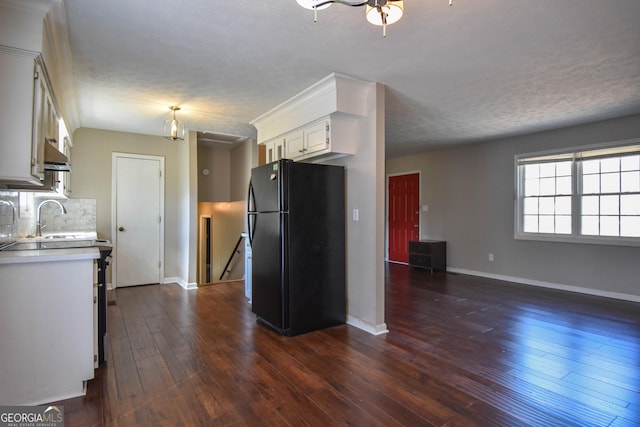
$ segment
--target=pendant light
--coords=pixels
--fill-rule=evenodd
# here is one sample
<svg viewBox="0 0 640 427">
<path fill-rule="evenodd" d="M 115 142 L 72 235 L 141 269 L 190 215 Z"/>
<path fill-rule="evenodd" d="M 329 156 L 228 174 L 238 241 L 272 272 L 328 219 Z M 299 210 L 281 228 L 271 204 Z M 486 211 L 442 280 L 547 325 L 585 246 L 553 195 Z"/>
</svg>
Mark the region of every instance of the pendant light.
<svg viewBox="0 0 640 427">
<path fill-rule="evenodd" d="M 386 26 L 394 23 L 400 20 L 404 13 L 404 4 L 403 0 L 363 0 L 359 1 L 341 0 L 296 0 L 299 5 L 303 7 L 314 11 L 314 22 L 317 22 L 317 10 L 321 10 L 326 8 L 335 3 L 356 7 L 366 6 L 365 17 L 369 23 L 383 27 L 383 36 L 386 36 Z M 449 5 L 453 5 L 453 0 L 449 0 Z"/>
<path fill-rule="evenodd" d="M 178 140 L 184 140 L 185 129 L 184 128 L 184 124 L 180 124 L 176 118 L 176 111 L 179 111 L 181 108 L 177 106 L 170 106 L 169 108 L 172 112 L 172 118 L 164 121 L 163 136 L 167 139 L 175 141 Z"/>
<path fill-rule="evenodd" d="M 383 37 L 386 37 L 386 26 L 394 23 L 398 21 L 402 18 L 404 11 L 403 0 L 398 1 L 385 1 L 387 2 L 379 1 L 370 2 L 366 6 L 366 18 L 369 23 L 383 27 Z M 373 3 L 373 6 L 369 5 Z"/>
</svg>

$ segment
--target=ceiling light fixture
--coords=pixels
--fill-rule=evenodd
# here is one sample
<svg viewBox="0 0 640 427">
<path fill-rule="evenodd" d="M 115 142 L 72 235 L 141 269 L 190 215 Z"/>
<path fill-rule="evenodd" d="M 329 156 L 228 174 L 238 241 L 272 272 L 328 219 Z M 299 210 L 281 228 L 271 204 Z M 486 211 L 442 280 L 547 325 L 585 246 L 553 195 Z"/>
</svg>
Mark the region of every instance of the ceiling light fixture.
<svg viewBox="0 0 640 427">
<path fill-rule="evenodd" d="M 394 23 L 398 21 L 402 18 L 404 11 L 404 5 L 402 0 L 374 0 L 360 1 L 338 0 L 296 0 L 299 5 L 303 7 L 314 11 L 314 22 L 317 22 L 317 10 L 325 9 L 334 3 L 355 7 L 366 6 L 365 16 L 369 23 L 383 27 L 383 36 L 386 37 L 386 26 Z M 452 5 L 453 0 L 449 0 L 449 5 Z"/>
<path fill-rule="evenodd" d="M 168 119 L 164 121 L 163 136 L 167 139 L 175 141 L 178 140 L 184 140 L 184 132 L 185 134 L 184 124 L 179 123 L 176 118 L 176 111 L 179 111 L 181 108 L 177 106 L 170 106 L 169 109 L 173 112 L 172 119 Z"/>
</svg>

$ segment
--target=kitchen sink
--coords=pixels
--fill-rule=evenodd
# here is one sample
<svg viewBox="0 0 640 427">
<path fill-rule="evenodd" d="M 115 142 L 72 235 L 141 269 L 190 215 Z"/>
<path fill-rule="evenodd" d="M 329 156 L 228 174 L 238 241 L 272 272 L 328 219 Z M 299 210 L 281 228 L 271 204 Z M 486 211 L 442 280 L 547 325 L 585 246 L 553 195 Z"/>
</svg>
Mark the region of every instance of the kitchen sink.
<svg viewBox="0 0 640 427">
<path fill-rule="evenodd" d="M 32 236 L 24 237 L 17 240 L 22 243 L 33 242 L 39 242 L 43 241 L 52 242 L 59 242 L 79 240 L 92 240 L 97 238 L 96 232 L 72 231 L 74 232 L 55 232 L 44 234 L 41 236 Z"/>
<path fill-rule="evenodd" d="M 96 232 L 90 232 L 77 231 L 73 232 L 58 232 L 36 237 L 32 236 L 23 237 L 13 241 L 4 242 L 0 242 L 0 250 L 10 251 L 23 250 L 57 249 L 90 247 L 111 246 L 110 242 L 97 239 Z"/>
</svg>

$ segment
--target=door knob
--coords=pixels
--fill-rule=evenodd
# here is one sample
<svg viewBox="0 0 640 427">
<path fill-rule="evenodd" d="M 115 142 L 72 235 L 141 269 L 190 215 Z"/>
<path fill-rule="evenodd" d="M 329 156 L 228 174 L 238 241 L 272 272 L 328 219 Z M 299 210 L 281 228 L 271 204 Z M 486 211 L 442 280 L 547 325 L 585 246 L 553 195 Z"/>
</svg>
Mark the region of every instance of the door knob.
<svg viewBox="0 0 640 427">
<path fill-rule="evenodd" d="M 125 230 L 124 227 L 121 226 L 117 229 L 121 232 L 123 232 Z"/>
<path fill-rule="evenodd" d="M 414 227 L 417 228 L 419 227 L 419 224 L 415 224 Z"/>
</svg>

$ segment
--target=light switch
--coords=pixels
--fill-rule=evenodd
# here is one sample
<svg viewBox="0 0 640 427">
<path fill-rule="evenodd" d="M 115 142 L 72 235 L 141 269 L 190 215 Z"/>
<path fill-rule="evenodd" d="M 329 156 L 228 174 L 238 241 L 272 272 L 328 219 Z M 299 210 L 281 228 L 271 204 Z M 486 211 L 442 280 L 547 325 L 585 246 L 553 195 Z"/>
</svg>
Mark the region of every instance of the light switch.
<svg viewBox="0 0 640 427">
<path fill-rule="evenodd" d="M 422 210 L 423 212 L 427 212 L 428 210 L 428 205 L 422 205 Z"/>
<path fill-rule="evenodd" d="M 353 221 L 359 221 L 359 210 L 357 209 L 353 209 Z"/>
</svg>

